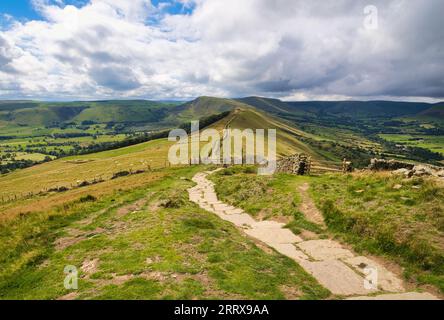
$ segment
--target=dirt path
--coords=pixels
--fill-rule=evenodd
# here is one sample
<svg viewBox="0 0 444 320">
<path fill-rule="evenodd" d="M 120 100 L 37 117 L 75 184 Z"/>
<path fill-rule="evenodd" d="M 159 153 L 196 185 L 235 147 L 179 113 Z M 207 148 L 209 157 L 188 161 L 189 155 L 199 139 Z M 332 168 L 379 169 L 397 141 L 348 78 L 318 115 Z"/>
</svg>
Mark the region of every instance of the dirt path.
<svg viewBox="0 0 444 320">
<path fill-rule="evenodd" d="M 309 187 L 309 183 L 305 183 L 300 186 L 299 185 L 299 190 L 301 197 L 301 204 L 299 208 L 300 210 L 304 215 L 307 220 L 325 227 L 323 216 L 317 208 L 308 193 Z"/>
<path fill-rule="evenodd" d="M 284 228 L 284 224 L 272 221 L 256 221 L 241 209 L 225 204 L 218 200 L 213 183 L 205 178 L 216 171 L 198 173 L 192 179 L 197 185 L 189 189 L 189 197 L 191 201 L 197 203 L 200 207 L 217 215 L 221 218 L 234 224 L 241 229 L 248 235 L 266 244 L 282 254 L 294 260 L 335 295 L 347 297 L 354 299 L 394 299 L 401 300 L 424 299 L 438 299 L 429 293 L 405 292 L 402 280 L 375 261 L 369 258 L 357 255 L 344 247 L 338 242 L 331 240 L 311 240 L 305 241 L 300 237 L 294 234 L 288 229 Z M 301 210 L 313 222 L 323 224 L 322 216 L 313 203 L 307 192 L 309 184 L 301 186 L 302 205 Z"/>
</svg>

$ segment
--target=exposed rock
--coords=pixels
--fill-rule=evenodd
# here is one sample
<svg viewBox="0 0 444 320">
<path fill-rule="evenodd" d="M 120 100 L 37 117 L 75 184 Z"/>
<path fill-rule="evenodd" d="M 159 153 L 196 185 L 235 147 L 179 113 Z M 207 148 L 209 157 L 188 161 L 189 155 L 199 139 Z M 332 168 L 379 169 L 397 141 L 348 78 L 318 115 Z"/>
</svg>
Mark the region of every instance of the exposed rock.
<svg viewBox="0 0 444 320">
<path fill-rule="evenodd" d="M 402 169 L 398 169 L 392 172 L 393 174 L 398 175 L 404 175 L 406 177 L 411 177 L 413 174 L 412 170 L 411 170 L 404 168 L 400 168 Z"/>
<path fill-rule="evenodd" d="M 432 168 L 424 165 L 416 165 L 413 169 L 413 175 L 418 176 L 429 176 L 433 175 L 433 171 Z"/>
<path fill-rule="evenodd" d="M 402 185 L 400 184 L 395 184 L 397 185 L 393 186 L 393 189 L 398 190 L 402 188 Z"/>
<path fill-rule="evenodd" d="M 402 175 L 408 178 L 415 176 L 427 176 L 444 177 L 444 169 L 441 167 L 425 164 L 413 164 L 399 161 L 395 160 L 376 159 L 372 159 L 368 168 L 374 171 L 392 171 L 393 174 Z"/>
<path fill-rule="evenodd" d="M 345 158 L 343 159 L 342 168 L 342 172 L 345 173 L 350 173 L 354 171 L 353 166 L 351 161 L 347 161 L 347 159 Z"/>
</svg>

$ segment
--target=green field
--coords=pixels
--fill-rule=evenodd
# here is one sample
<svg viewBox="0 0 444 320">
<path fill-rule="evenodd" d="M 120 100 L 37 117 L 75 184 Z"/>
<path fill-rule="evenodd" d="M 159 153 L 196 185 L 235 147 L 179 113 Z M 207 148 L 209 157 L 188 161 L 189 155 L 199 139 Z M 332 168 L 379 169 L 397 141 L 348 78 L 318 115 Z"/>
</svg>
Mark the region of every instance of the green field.
<svg viewBox="0 0 444 320">
<path fill-rule="evenodd" d="M 405 145 L 419 147 L 443 154 L 444 156 L 444 136 L 417 135 L 401 134 L 380 134 L 379 136 L 385 140 Z"/>
</svg>

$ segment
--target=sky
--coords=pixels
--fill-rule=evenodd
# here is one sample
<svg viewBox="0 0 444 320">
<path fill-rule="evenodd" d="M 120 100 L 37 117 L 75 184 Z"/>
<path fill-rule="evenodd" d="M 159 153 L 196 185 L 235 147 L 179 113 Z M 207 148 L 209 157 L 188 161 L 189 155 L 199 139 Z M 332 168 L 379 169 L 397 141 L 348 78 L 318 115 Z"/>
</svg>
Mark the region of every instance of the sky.
<svg viewBox="0 0 444 320">
<path fill-rule="evenodd" d="M 117 99 L 189 100 L 202 95 L 224 97 L 263 96 L 291 100 L 390 100 L 435 102 L 444 101 L 444 21 L 441 16 L 444 11 L 444 0 L 184 0 L 0 0 L 0 99 L 73 100 Z"/>
</svg>

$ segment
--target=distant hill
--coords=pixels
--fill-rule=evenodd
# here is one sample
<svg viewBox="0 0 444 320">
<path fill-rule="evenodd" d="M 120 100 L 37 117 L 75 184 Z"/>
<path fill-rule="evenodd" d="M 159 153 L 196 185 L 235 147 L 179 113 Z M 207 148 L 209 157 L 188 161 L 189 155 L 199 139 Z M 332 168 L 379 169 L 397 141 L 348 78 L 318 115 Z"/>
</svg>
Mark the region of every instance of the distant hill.
<svg viewBox="0 0 444 320">
<path fill-rule="evenodd" d="M 147 123 L 163 123 L 167 126 L 181 123 L 192 119 L 196 119 L 242 107 L 249 106 L 276 115 L 287 115 L 308 117 L 327 116 L 337 117 L 362 118 L 427 117 L 435 117 L 444 118 L 444 103 L 434 104 L 405 102 L 375 101 L 364 102 L 360 101 L 321 101 L 299 102 L 287 102 L 276 99 L 257 97 L 249 97 L 237 99 L 228 99 L 212 97 L 200 97 L 192 101 L 184 103 L 174 102 L 161 102 L 145 100 L 119 100 L 80 102 L 49 102 L 27 101 L 0 101 L 0 121 L 6 121 L 16 125 L 45 126 L 70 122 L 80 123 L 84 121 L 91 121 L 99 123 L 116 122 Z"/>
<path fill-rule="evenodd" d="M 291 104 L 282 101 L 278 99 L 274 99 L 259 97 L 248 97 L 244 98 L 236 99 L 238 101 L 247 104 L 263 111 L 279 114 L 280 113 L 294 113 L 305 114 L 308 112 L 304 110 L 297 110 L 291 106 Z"/>
<path fill-rule="evenodd" d="M 429 108 L 419 113 L 419 116 L 433 117 L 444 119 L 444 102 L 443 102 L 436 104 Z"/>
<path fill-rule="evenodd" d="M 33 126 L 45 126 L 70 122 L 94 121 L 98 123 L 115 122 L 158 122 L 164 119 L 176 104 L 142 100 L 116 100 L 113 101 L 73 102 L 56 102 L 52 103 L 44 102 L 34 102 L 6 101 L 0 102 L 0 120 L 7 121 L 13 124 Z"/>
<path fill-rule="evenodd" d="M 339 101 L 337 102 L 291 102 L 290 104 L 294 107 L 303 109 L 308 108 L 315 110 L 316 113 L 324 113 L 336 115 L 347 116 L 355 118 L 394 117 L 417 114 L 425 110 L 430 107 L 430 104 L 424 103 L 397 102 L 387 101 L 368 101 L 364 102 L 358 101 Z"/>
<path fill-rule="evenodd" d="M 242 104 L 234 100 L 221 98 L 203 96 L 196 99 L 192 101 L 188 102 L 176 107 L 171 114 L 166 118 L 173 122 L 179 120 L 186 121 L 196 119 L 209 116 L 214 114 L 232 110 L 238 107 L 242 107 Z"/>
<path fill-rule="evenodd" d="M 321 115 L 343 116 L 355 118 L 395 117 L 417 115 L 430 109 L 432 105 L 427 103 L 407 102 L 379 101 L 317 101 L 285 102 L 277 99 L 273 99 L 258 97 L 242 98 L 237 100 L 255 107 L 264 111 L 279 114 L 288 113 L 298 115 Z M 438 110 L 441 107 L 437 106 Z"/>
</svg>

